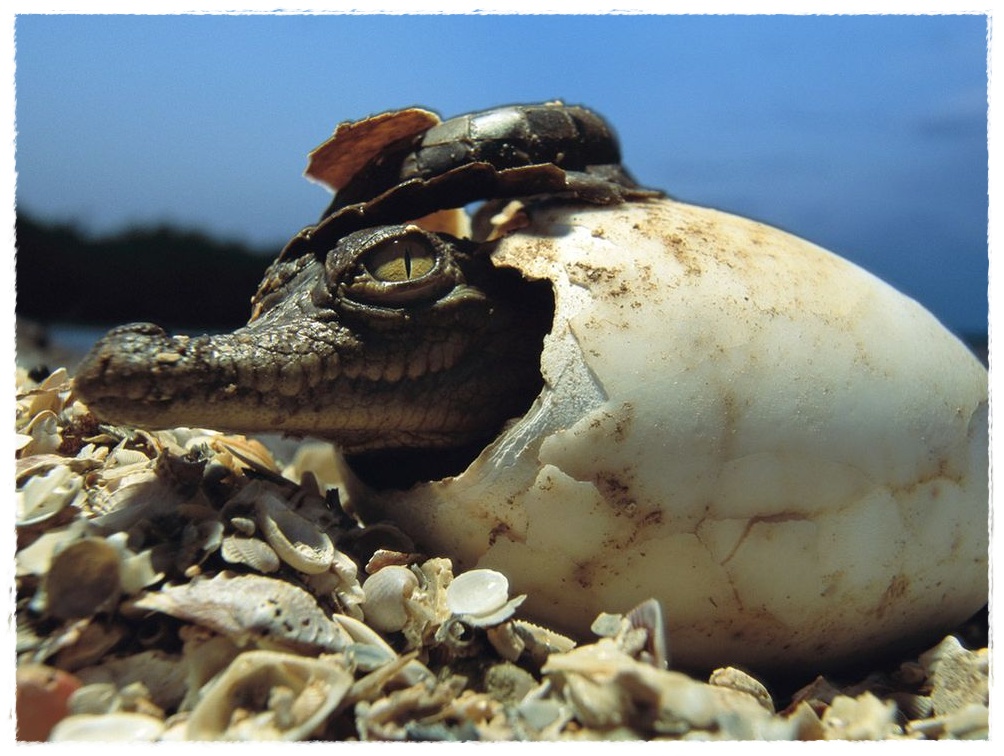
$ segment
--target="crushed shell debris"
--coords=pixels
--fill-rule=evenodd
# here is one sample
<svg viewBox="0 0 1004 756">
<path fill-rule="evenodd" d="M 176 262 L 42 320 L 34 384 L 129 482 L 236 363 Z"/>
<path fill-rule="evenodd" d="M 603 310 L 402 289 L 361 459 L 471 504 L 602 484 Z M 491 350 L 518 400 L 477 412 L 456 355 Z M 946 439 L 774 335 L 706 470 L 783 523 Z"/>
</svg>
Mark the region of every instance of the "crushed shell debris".
<svg viewBox="0 0 1004 756">
<path fill-rule="evenodd" d="M 339 461 L 328 445 L 303 443 L 285 466 L 258 440 L 191 429 L 153 432 L 101 425 L 74 396 L 68 372 L 60 368 L 38 384 L 19 369 L 16 420 L 17 721 L 21 740 L 513 740 L 604 739 L 772 740 L 979 739 L 988 738 L 988 650 L 969 650 L 954 636 L 894 669 L 848 685 L 820 677 L 778 702 L 761 682 L 737 668 L 717 669 L 706 682 L 672 669 L 658 604 L 648 601 L 627 614 L 602 614 L 593 625 L 595 640 L 581 643 L 517 617 L 523 596 L 510 597 L 505 576 L 487 569 L 454 575 L 450 560 L 419 555 L 406 535 L 385 523 L 362 527 L 339 508 Z"/>
</svg>

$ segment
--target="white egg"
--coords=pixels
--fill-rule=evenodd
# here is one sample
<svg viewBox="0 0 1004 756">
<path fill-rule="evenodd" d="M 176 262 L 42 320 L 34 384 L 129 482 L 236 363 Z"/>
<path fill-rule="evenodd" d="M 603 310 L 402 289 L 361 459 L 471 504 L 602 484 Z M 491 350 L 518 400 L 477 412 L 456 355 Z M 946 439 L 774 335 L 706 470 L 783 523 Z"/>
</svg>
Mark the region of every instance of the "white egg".
<svg viewBox="0 0 1004 756">
<path fill-rule="evenodd" d="M 553 285 L 557 312 L 540 361 L 546 386 L 527 414 L 512 424 L 460 475 L 404 491 L 355 497 L 365 517 L 392 519 L 429 552 L 453 557 L 459 570 L 488 567 L 504 573 L 515 591 L 529 595 L 520 614 L 583 637 L 599 612 L 624 611 L 652 596 L 664 606 L 673 666 L 703 668 L 741 664 L 760 670 L 819 668 L 937 638 L 987 602 L 988 498 L 987 372 L 976 358 L 922 307 L 856 266 L 808 242 L 757 222 L 664 199 L 605 208 L 531 207 L 529 226 L 502 239 L 493 259 Z"/>
</svg>

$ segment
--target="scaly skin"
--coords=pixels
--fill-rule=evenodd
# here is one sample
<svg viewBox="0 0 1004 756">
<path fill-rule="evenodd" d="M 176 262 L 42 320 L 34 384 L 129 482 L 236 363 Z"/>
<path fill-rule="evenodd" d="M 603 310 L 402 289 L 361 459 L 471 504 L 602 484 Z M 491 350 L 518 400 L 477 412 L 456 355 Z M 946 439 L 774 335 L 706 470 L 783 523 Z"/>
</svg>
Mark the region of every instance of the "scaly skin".
<svg viewBox="0 0 1004 756">
<path fill-rule="evenodd" d="M 542 386 L 538 357 L 553 315 L 553 298 L 548 285 L 524 281 L 516 271 L 495 268 L 489 259 L 490 247 L 427 232 L 413 226 L 392 226 L 351 233 L 323 257 L 308 255 L 273 265 L 255 298 L 252 321 L 231 334 L 195 337 L 171 336 L 154 324 L 133 324 L 114 329 L 98 342 L 76 371 L 75 388 L 93 412 L 106 421 L 148 428 L 191 426 L 238 432 L 282 432 L 333 439 L 349 454 L 386 449 L 457 447 L 490 439 L 507 419 L 524 413 Z"/>
</svg>

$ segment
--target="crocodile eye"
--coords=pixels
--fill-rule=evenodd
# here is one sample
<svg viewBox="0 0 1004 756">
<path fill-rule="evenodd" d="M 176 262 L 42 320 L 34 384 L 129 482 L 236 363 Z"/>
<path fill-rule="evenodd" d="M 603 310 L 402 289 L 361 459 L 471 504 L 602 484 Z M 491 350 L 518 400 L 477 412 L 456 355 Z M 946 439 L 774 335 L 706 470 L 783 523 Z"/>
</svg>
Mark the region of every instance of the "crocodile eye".
<svg viewBox="0 0 1004 756">
<path fill-rule="evenodd" d="M 393 308 L 428 305 L 446 294 L 462 281 L 462 275 L 452 260 L 453 249 L 451 243 L 412 226 L 391 226 L 348 237 L 344 241 L 344 247 L 347 277 L 332 268 L 346 298 L 362 304 Z"/>
<path fill-rule="evenodd" d="M 416 239 L 395 239 L 383 243 L 368 252 L 363 259 L 362 263 L 375 280 L 384 283 L 397 283 L 415 280 L 427 275 L 435 268 L 437 258 L 435 251 Z"/>
</svg>

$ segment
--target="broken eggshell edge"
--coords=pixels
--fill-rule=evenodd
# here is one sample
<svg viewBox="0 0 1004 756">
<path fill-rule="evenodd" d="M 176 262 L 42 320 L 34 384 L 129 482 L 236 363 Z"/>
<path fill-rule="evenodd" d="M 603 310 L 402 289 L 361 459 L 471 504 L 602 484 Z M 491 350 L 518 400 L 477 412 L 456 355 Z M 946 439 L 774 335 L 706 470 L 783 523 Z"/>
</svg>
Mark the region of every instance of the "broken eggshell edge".
<svg viewBox="0 0 1004 756">
<path fill-rule="evenodd" d="M 353 506 L 368 521 L 391 519 L 428 551 L 452 557 L 460 569 L 491 568 L 506 574 L 514 591 L 529 594 L 521 614 L 583 638 L 599 612 L 624 611 L 653 596 L 664 607 L 674 666 L 709 669 L 729 664 L 765 671 L 817 669 L 935 638 L 979 609 L 987 600 L 987 373 L 978 360 L 925 309 L 864 270 L 816 245 L 758 222 L 668 199 L 605 208 L 546 205 L 528 208 L 530 226 L 501 240 L 494 261 L 553 284 L 557 311 L 540 360 L 546 386 L 527 413 L 504 430 L 461 475 L 395 492 L 352 491 Z"/>
</svg>

